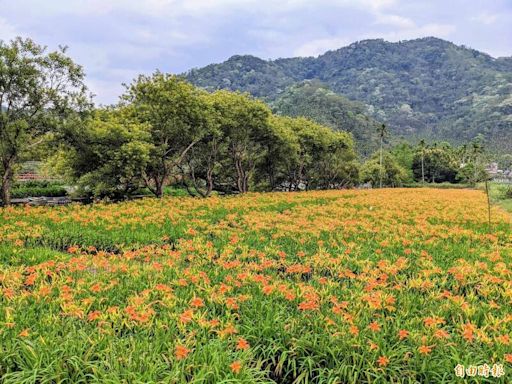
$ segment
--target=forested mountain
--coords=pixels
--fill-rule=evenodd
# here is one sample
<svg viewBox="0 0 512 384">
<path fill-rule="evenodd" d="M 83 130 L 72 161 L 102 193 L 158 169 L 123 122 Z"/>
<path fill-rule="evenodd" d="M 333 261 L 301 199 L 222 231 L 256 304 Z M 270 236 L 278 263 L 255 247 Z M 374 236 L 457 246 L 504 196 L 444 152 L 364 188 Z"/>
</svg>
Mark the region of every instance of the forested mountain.
<svg viewBox="0 0 512 384">
<path fill-rule="evenodd" d="M 352 133 L 357 144 L 358 152 L 366 158 L 378 148 L 379 140 L 376 128 L 382 124 L 368 116 L 367 108 L 363 103 L 352 101 L 341 95 L 337 94 L 317 80 L 306 80 L 290 87 L 285 92 L 281 93 L 277 99 L 271 102 L 271 106 L 274 112 L 281 115 L 296 117 L 302 116 L 306 117 L 337 130 L 345 130 Z"/>
<path fill-rule="evenodd" d="M 367 111 L 374 119 L 387 123 L 392 133 L 412 139 L 424 138 L 443 139 L 456 143 L 472 139 L 479 133 L 483 134 L 491 146 L 504 150 L 512 151 L 512 58 L 494 58 L 484 53 L 435 38 L 431 37 L 392 43 L 380 39 L 361 41 L 340 49 L 328 52 L 316 58 L 292 58 L 267 61 L 251 56 L 234 56 L 225 62 L 190 71 L 185 75 L 192 83 L 210 90 L 222 88 L 245 91 L 274 104 L 290 87 L 305 80 L 317 79 L 333 91 L 351 100 L 364 102 Z M 291 114 L 298 114 L 295 109 Z"/>
</svg>

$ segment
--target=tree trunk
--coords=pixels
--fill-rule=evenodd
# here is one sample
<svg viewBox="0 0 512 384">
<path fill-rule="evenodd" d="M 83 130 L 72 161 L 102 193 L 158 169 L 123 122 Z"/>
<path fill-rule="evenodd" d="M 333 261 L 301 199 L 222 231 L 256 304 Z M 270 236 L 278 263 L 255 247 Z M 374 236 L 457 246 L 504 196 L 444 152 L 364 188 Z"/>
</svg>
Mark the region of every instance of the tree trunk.
<svg viewBox="0 0 512 384">
<path fill-rule="evenodd" d="M 240 193 L 244 193 L 245 192 L 244 183 L 245 175 L 245 171 L 244 171 L 241 159 L 237 157 L 234 162 L 235 162 L 235 166 L 237 175 L 237 188 Z"/>
<path fill-rule="evenodd" d="M 2 202 L 3 206 L 7 206 L 11 205 L 11 192 L 12 172 L 12 168 L 10 164 L 4 164 L 4 173 L 2 177 L 1 194 Z"/>
<path fill-rule="evenodd" d="M 213 176 L 211 171 L 209 170 L 207 173 L 207 189 L 205 195 L 205 197 L 209 197 L 213 190 Z"/>
<path fill-rule="evenodd" d="M 382 188 L 383 184 L 383 172 L 382 168 L 383 158 L 383 138 L 381 134 L 380 143 L 380 188 Z"/>
<path fill-rule="evenodd" d="M 421 164 L 422 180 L 423 185 L 425 183 L 424 168 L 424 155 L 422 151 Z"/>
<path fill-rule="evenodd" d="M 163 196 L 163 189 L 165 177 L 159 178 L 160 177 L 155 177 L 154 182 L 155 180 L 155 184 L 154 193 L 157 198 L 162 198 Z"/>
</svg>

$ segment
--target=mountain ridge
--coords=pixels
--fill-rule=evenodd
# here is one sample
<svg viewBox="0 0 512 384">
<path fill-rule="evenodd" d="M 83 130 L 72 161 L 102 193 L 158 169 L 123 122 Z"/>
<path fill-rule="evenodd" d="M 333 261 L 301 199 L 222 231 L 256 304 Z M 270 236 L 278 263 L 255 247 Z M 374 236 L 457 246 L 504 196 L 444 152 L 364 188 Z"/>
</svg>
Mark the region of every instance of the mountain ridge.
<svg viewBox="0 0 512 384">
<path fill-rule="evenodd" d="M 394 42 L 388 42 L 382 39 L 370 39 L 359 41 L 338 49 L 328 51 L 316 57 L 281 58 L 273 60 L 264 60 L 252 55 L 234 55 L 224 62 L 190 70 L 183 75 L 195 85 L 211 90 L 222 88 L 247 92 L 270 103 L 274 102 L 291 87 L 305 80 L 319 80 L 333 91 L 351 100 L 364 103 L 370 116 L 389 125 L 392 133 L 410 140 L 421 138 L 446 140 L 456 143 L 483 134 L 491 147 L 504 151 L 512 151 L 512 57 L 495 58 L 488 54 L 435 37 Z"/>
</svg>

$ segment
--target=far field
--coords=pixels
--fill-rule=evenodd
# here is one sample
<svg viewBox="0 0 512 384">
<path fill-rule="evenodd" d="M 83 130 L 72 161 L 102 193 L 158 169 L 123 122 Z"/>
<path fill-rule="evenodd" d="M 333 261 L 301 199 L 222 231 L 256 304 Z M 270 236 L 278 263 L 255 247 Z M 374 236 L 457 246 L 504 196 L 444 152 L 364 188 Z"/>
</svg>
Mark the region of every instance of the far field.
<svg viewBox="0 0 512 384">
<path fill-rule="evenodd" d="M 148 383 L 155 382 L 178 383 L 428 383 L 455 382 L 455 366 L 503 364 L 504 377 L 478 378 L 478 382 L 512 383 L 512 220 L 509 214 L 495 206 L 489 229 L 485 194 L 475 190 L 386 189 L 378 190 L 251 194 L 232 197 L 147 199 L 117 204 L 74 205 L 63 207 L 17 207 L 0 210 L 0 383 Z"/>
</svg>

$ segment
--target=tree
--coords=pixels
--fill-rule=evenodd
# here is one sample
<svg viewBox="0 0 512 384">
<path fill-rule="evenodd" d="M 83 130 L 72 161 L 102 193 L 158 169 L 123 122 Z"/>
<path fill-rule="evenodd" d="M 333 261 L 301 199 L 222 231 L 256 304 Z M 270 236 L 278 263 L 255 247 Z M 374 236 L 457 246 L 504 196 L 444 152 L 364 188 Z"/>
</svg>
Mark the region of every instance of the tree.
<svg viewBox="0 0 512 384">
<path fill-rule="evenodd" d="M 225 169 L 233 170 L 225 175 L 239 193 L 244 193 L 249 191 L 251 179 L 254 175 L 257 164 L 265 155 L 265 150 L 261 140 L 268 135 L 270 110 L 264 103 L 245 94 L 236 93 L 225 91 L 219 91 L 212 94 L 212 107 L 219 119 L 217 123 L 227 146 L 227 156 L 224 160 Z"/>
<path fill-rule="evenodd" d="M 412 182 L 414 179 L 412 168 L 413 161 L 416 149 L 412 145 L 407 142 L 401 142 L 390 149 L 390 153 L 396 160 L 402 168 L 406 171 L 407 175 L 407 182 Z"/>
<path fill-rule="evenodd" d="M 308 184 L 312 187 L 323 189 L 345 188 L 353 186 L 356 184 L 359 178 L 359 167 L 357 162 L 353 139 L 351 134 L 344 132 L 325 131 L 325 146 L 315 155 L 312 169 L 311 182 Z"/>
<path fill-rule="evenodd" d="M 126 109 L 104 109 L 95 111 L 90 117 L 81 122 L 77 121 L 66 126 L 60 138 L 62 143 L 61 150 L 64 163 L 63 168 L 73 181 L 77 183 L 82 194 L 92 196 L 96 198 L 126 198 L 144 185 L 143 178 L 143 173 L 150 159 L 150 153 L 154 149 L 149 140 L 150 136 L 147 127 L 131 119 Z"/>
<path fill-rule="evenodd" d="M 365 162 L 361 168 L 361 181 L 370 183 L 375 186 L 378 182 L 380 186 L 381 181 L 384 186 L 396 187 L 401 185 L 407 179 L 407 174 L 404 168 L 400 166 L 394 157 L 388 152 L 381 153 L 380 152 L 375 154 L 369 160 Z"/>
<path fill-rule="evenodd" d="M 419 143 L 419 148 L 421 155 L 421 178 L 423 185 L 425 182 L 424 162 L 424 161 L 426 145 L 426 143 L 424 139 L 421 139 Z"/>
<path fill-rule="evenodd" d="M 316 188 L 340 188 L 354 185 L 358 179 L 358 168 L 352 135 L 346 132 L 338 132 L 305 118 L 274 117 L 271 121 L 279 137 L 276 144 L 282 149 L 268 152 L 272 154 L 277 176 L 275 179 L 280 181 L 280 187 L 289 191 Z"/>
<path fill-rule="evenodd" d="M 165 184 L 183 162 L 188 152 L 206 136 L 208 125 L 208 105 L 202 96 L 204 93 L 177 76 L 157 72 L 150 76 L 141 75 L 127 87 L 126 93 L 122 97 L 122 105 L 129 106 L 132 118 L 147 127 L 149 134 L 149 141 L 152 146 L 149 160 L 143 173 L 145 184 L 150 191 L 158 197 L 162 197 Z"/>
<path fill-rule="evenodd" d="M 488 177 L 488 174 L 485 168 L 486 158 L 485 148 L 482 136 L 476 136 L 469 144 L 464 146 L 465 150 L 466 161 L 461 166 L 458 170 L 457 179 L 469 184 L 473 185 L 481 181 L 487 181 Z"/>
<path fill-rule="evenodd" d="M 460 165 L 457 160 L 452 148 L 450 146 L 434 143 L 431 147 L 415 154 L 413 162 L 413 172 L 416 180 L 422 180 L 423 176 L 428 181 L 434 183 L 449 182 L 453 183 L 457 181 L 457 175 Z M 424 167 L 422 171 L 422 163 Z"/>
<path fill-rule="evenodd" d="M 258 184 L 260 189 L 267 190 L 284 189 L 289 178 L 289 171 L 292 167 L 292 164 L 296 164 L 298 158 L 299 148 L 298 136 L 293 129 L 295 123 L 297 119 L 272 115 L 269 120 L 269 129 L 266 136 L 261 137 L 261 142 L 265 149 L 265 155 L 258 164 L 255 180 Z"/>
<path fill-rule="evenodd" d="M 379 135 L 380 143 L 380 168 L 381 172 L 384 168 L 383 167 L 383 142 L 384 138 L 388 132 L 385 124 L 380 125 L 377 130 Z M 380 175 L 379 184 L 380 188 L 382 188 L 383 180 L 383 174 Z"/>
<path fill-rule="evenodd" d="M 81 67 L 73 62 L 66 54 L 66 47 L 61 47 L 56 51 L 48 52 L 46 47 L 42 47 L 31 40 L 18 37 L 9 43 L 0 40 L 0 149 L 1 197 L 4 205 L 9 205 L 11 201 L 10 191 L 14 176 L 14 169 L 22 155 L 43 141 L 44 136 L 58 128 L 60 123 L 71 114 L 90 106 L 85 95 L 86 89 L 83 83 L 84 75 Z"/>
<path fill-rule="evenodd" d="M 203 197 L 208 197 L 212 192 L 220 172 L 222 159 L 226 157 L 227 149 L 226 139 L 220 127 L 221 117 L 218 112 L 213 106 L 214 98 L 209 94 L 202 95 L 209 106 L 208 123 L 206 131 L 202 139 L 188 151 L 184 159 L 183 165 L 179 165 L 182 175 L 182 183 L 185 187 L 190 195 L 194 196 L 198 194 Z M 193 190 L 188 184 L 191 183 Z"/>
</svg>

